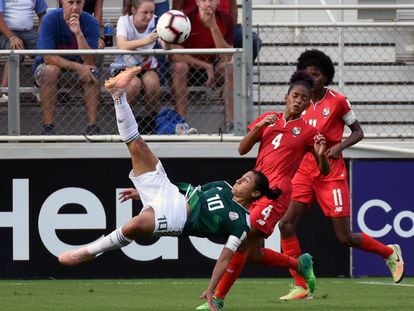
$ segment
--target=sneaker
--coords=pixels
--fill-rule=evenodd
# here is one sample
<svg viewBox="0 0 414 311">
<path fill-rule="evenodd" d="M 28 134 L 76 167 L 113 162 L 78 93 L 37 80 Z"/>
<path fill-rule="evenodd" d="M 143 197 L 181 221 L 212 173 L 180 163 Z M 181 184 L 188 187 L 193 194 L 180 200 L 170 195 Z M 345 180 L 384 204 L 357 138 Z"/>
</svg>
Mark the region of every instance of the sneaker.
<svg viewBox="0 0 414 311">
<path fill-rule="evenodd" d="M 292 287 L 288 294 L 279 298 L 281 300 L 289 301 L 292 300 L 309 299 L 313 299 L 313 296 L 308 289 L 306 289 L 300 286 L 292 286 Z"/>
<path fill-rule="evenodd" d="M 43 124 L 42 135 L 53 135 L 57 134 L 55 132 L 55 128 L 53 124 Z"/>
<path fill-rule="evenodd" d="M 316 285 L 316 279 L 313 270 L 313 264 L 312 257 L 309 253 L 304 253 L 298 258 L 299 264 L 299 272 L 305 280 L 309 289 L 310 293 L 313 293 L 315 289 Z"/>
<path fill-rule="evenodd" d="M 0 103 L 8 103 L 8 101 L 9 99 L 7 94 L 3 93 L 1 97 L 0 95 Z"/>
<path fill-rule="evenodd" d="M 68 266 L 74 266 L 79 264 L 85 262 L 93 260 L 97 256 L 89 254 L 86 246 L 79 249 L 73 251 L 69 251 L 65 252 L 58 257 L 58 260 L 61 265 Z"/>
<path fill-rule="evenodd" d="M 398 283 L 403 279 L 404 275 L 404 263 L 400 246 L 397 244 L 393 244 L 391 245 L 387 245 L 393 249 L 393 252 L 386 261 L 386 263 L 390 270 L 393 277 L 395 283 Z"/>
<path fill-rule="evenodd" d="M 224 310 L 224 299 L 219 298 L 215 297 L 213 297 L 213 303 L 217 310 L 220 311 Z M 210 310 L 210 307 L 208 302 L 205 303 L 197 307 L 195 310 L 199 311 L 202 310 Z"/>
<path fill-rule="evenodd" d="M 93 125 L 88 125 L 86 129 L 86 135 L 99 135 L 100 133 L 100 129 L 98 125 L 96 124 L 91 124 Z"/>
</svg>

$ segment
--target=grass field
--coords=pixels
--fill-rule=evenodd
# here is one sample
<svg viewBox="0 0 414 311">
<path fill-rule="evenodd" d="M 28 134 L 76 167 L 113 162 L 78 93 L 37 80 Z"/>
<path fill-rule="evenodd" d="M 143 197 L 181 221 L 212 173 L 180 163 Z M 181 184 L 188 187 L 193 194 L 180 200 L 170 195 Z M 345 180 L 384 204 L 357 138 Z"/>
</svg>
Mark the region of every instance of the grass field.
<svg viewBox="0 0 414 311">
<path fill-rule="evenodd" d="M 142 280 L 131 279 L 127 280 L 0 280 L 0 311 L 17 310 L 43 311 L 52 310 L 157 310 L 173 311 L 192 310 L 203 301 L 198 299 L 199 295 L 207 285 L 208 279 L 150 279 Z M 390 310 L 396 311 L 407 310 L 414 311 L 414 278 L 405 278 L 401 284 L 393 284 L 390 278 L 358 278 L 354 279 L 336 278 L 319 278 L 314 300 L 284 302 L 277 300 L 279 296 L 285 294 L 289 287 L 290 279 L 252 279 L 244 278 L 237 282 L 226 300 L 225 310 L 280 310 Z"/>
</svg>

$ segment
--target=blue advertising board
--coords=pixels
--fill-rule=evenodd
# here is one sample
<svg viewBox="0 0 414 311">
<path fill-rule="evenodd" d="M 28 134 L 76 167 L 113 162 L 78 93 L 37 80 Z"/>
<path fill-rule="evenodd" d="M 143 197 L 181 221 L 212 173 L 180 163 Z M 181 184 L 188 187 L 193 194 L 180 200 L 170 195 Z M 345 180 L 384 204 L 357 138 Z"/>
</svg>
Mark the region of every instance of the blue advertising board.
<svg viewBox="0 0 414 311">
<path fill-rule="evenodd" d="M 363 232 L 386 244 L 398 243 L 401 247 L 405 264 L 405 275 L 410 277 L 414 275 L 414 224 L 414 204 L 413 199 L 414 189 L 413 185 L 414 177 L 414 160 L 353 160 L 351 166 L 352 215 L 352 222 L 353 232 Z M 352 276 L 390 276 L 389 271 L 381 257 L 355 249 L 352 249 Z"/>
</svg>

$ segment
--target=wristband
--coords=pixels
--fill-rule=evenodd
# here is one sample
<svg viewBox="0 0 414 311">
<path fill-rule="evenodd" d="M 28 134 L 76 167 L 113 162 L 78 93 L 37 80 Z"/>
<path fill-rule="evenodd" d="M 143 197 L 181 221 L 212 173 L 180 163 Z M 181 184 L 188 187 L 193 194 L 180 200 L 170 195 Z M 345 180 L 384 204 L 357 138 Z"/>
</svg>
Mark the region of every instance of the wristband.
<svg viewBox="0 0 414 311">
<path fill-rule="evenodd" d="M 15 39 L 17 38 L 17 36 L 13 36 L 9 38 L 8 41 L 10 42 Z"/>
</svg>

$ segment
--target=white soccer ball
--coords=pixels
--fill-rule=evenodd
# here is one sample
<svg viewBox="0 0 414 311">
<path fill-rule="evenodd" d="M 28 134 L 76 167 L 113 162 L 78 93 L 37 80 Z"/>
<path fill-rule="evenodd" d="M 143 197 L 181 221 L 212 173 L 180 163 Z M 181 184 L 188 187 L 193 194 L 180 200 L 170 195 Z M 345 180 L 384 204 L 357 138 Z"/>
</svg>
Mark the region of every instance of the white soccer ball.
<svg viewBox="0 0 414 311">
<path fill-rule="evenodd" d="M 164 41 L 171 44 L 176 44 L 183 43 L 188 37 L 190 33 L 191 29 L 191 24 L 189 19 L 183 12 L 176 10 L 170 10 L 162 15 L 159 19 L 157 25 L 157 32 L 160 38 Z"/>
</svg>

